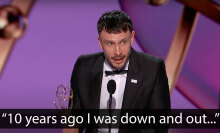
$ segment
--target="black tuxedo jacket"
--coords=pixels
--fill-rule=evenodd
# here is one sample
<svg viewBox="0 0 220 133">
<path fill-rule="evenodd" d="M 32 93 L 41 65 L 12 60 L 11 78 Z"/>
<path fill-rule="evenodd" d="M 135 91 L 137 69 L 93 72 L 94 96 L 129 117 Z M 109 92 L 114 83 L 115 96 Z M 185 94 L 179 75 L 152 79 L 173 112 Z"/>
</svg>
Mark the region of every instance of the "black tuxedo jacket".
<svg viewBox="0 0 220 133">
<path fill-rule="evenodd" d="M 159 58 L 149 55 L 145 53 L 137 52 L 131 48 L 131 54 L 129 60 L 129 64 L 124 95 L 122 105 L 122 109 L 170 109 L 170 97 L 169 93 L 168 80 L 166 75 L 165 66 L 163 60 Z M 83 55 L 78 58 L 75 64 L 72 75 L 71 80 L 71 86 L 73 90 L 73 109 L 99 109 L 100 101 L 101 88 L 103 72 L 103 66 L 105 58 L 103 52 L 98 53 L 87 55 Z M 146 132 L 140 129 L 128 130 L 125 129 L 123 130 L 120 129 L 119 132 Z M 132 83 L 131 81 L 132 79 L 137 80 L 137 83 Z M 154 132 L 154 130 L 151 131 Z"/>
</svg>

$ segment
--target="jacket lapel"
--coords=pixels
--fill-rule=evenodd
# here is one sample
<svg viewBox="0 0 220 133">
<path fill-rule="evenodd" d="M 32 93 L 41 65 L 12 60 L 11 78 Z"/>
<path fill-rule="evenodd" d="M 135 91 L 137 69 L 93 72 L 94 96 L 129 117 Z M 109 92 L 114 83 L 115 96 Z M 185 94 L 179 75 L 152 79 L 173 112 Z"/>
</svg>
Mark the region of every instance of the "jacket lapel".
<svg viewBox="0 0 220 133">
<path fill-rule="evenodd" d="M 139 87 L 140 87 L 142 80 L 142 79 L 139 75 L 140 69 L 140 65 L 138 63 L 137 53 L 131 48 L 131 53 L 129 61 L 129 67 L 127 75 L 125 90 L 123 99 L 122 108 L 123 109 L 131 109 L 133 99 L 135 98 L 137 92 Z"/>
<path fill-rule="evenodd" d="M 93 109 L 99 109 L 100 103 L 101 86 L 102 82 L 103 72 L 104 54 L 101 54 L 98 58 L 94 64 L 94 65 L 91 69 L 90 86 L 89 94 L 90 108 Z"/>
</svg>

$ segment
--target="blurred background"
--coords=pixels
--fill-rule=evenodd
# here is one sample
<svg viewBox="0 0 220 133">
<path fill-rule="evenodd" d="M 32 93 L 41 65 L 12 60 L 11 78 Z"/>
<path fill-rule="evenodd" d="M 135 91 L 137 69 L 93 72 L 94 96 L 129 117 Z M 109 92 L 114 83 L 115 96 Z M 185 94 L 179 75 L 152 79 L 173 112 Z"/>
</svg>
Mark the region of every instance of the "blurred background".
<svg viewBox="0 0 220 133">
<path fill-rule="evenodd" d="M 115 9 L 125 11 L 130 17 L 133 23 L 136 36 L 133 48 L 138 51 L 146 52 L 164 59 L 165 60 L 178 24 L 184 5 L 176 0 L 169 0 L 165 5 L 157 6 L 148 4 L 143 0 L 50 0 L 36 0 L 28 16 L 28 26 L 23 36 L 16 41 L 0 76 L 0 109 L 54 109 L 55 107 L 53 102 L 56 97 L 56 87 L 63 83 L 69 83 L 73 67 L 76 60 L 79 55 L 97 52 L 101 51 L 98 44 L 97 37 L 97 22 L 102 13 Z M 173 109 L 195 109 L 199 108 L 206 109 L 219 109 L 220 69 L 220 27 L 218 23 L 200 13 L 192 40 L 176 85 L 171 94 L 171 104 Z M 49 129 L 39 130 L 11 130 L 1 129 L 0 133 L 13 132 L 61 132 L 60 129 L 53 130 Z M 195 130 L 197 129 L 189 130 L 171 129 L 170 133 L 181 132 L 217 132 L 217 130 Z M 4 5 L 8 5 L 12 2 L 9 0 L 0 0 L 0 7 Z"/>
</svg>

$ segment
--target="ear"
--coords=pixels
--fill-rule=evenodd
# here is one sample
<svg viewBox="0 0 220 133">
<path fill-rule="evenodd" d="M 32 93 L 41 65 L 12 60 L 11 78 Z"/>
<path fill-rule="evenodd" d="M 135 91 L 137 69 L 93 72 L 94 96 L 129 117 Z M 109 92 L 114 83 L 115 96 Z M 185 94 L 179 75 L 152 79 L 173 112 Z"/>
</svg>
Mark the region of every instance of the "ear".
<svg viewBox="0 0 220 133">
<path fill-rule="evenodd" d="M 102 46 L 101 42 L 100 35 L 98 35 L 98 40 L 99 46 L 102 50 L 103 49 Z"/>
<path fill-rule="evenodd" d="M 131 47 L 133 45 L 135 33 L 136 32 L 132 31 L 131 36 Z"/>
</svg>

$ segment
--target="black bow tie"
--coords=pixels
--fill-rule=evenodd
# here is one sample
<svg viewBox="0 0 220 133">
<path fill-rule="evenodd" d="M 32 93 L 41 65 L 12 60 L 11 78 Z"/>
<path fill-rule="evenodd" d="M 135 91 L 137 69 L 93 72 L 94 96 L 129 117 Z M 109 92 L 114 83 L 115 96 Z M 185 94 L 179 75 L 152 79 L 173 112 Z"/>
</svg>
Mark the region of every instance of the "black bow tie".
<svg viewBox="0 0 220 133">
<path fill-rule="evenodd" d="M 106 76 L 120 74 L 126 74 L 128 70 L 122 70 L 124 69 L 120 70 L 110 71 L 105 71 Z"/>
</svg>

